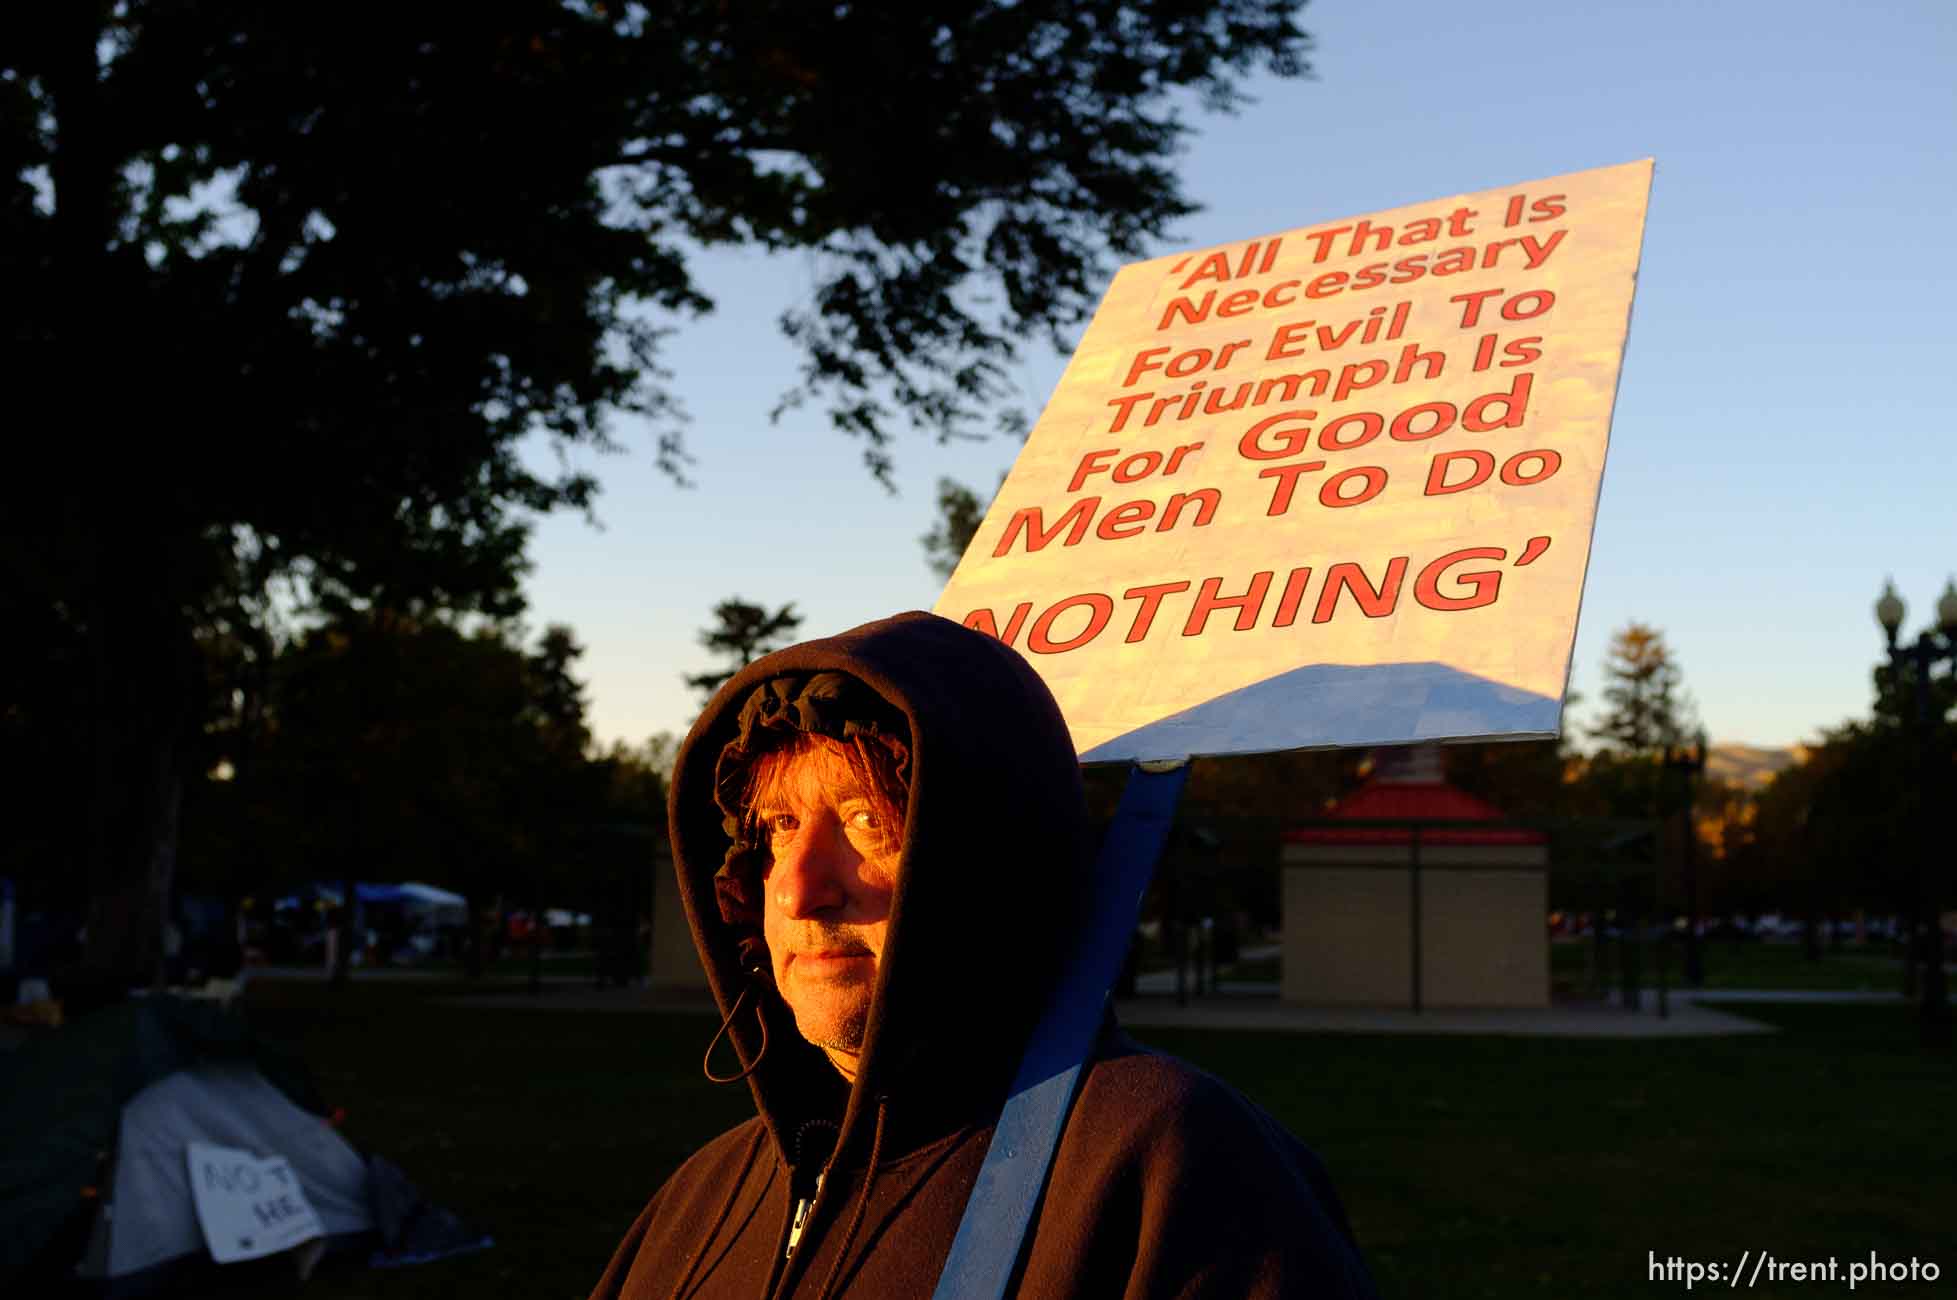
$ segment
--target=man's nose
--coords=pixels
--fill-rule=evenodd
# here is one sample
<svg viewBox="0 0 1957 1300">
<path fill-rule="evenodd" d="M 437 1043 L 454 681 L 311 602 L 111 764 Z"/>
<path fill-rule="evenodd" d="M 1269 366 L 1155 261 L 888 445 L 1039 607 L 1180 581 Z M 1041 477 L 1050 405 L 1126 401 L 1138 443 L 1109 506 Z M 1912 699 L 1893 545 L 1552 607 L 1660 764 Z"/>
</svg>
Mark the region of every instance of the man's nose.
<svg viewBox="0 0 1957 1300">
<path fill-rule="evenodd" d="M 786 845 L 778 846 L 766 886 L 786 917 L 801 918 L 822 915 L 843 906 L 846 900 L 844 874 L 849 864 L 845 860 L 843 836 L 829 818 L 810 819 Z"/>
</svg>

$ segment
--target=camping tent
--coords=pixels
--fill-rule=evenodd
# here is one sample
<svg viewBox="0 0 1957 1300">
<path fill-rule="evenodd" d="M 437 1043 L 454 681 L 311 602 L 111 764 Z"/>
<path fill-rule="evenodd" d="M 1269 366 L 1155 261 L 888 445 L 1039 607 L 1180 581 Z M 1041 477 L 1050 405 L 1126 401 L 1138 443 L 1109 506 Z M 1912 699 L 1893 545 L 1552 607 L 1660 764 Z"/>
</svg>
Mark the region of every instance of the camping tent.
<svg viewBox="0 0 1957 1300">
<path fill-rule="evenodd" d="M 123 1106 L 119 1121 L 113 1177 L 104 1202 L 113 1212 L 97 1215 L 88 1249 L 78 1269 L 79 1277 L 125 1292 L 133 1280 L 187 1258 L 201 1262 L 206 1243 L 193 1200 L 185 1151 L 192 1142 L 283 1156 L 330 1241 L 372 1234 L 376 1225 L 367 1200 L 367 1172 L 364 1160 L 325 1120 L 304 1110 L 280 1092 L 248 1061 L 209 1061 L 176 1071 L 148 1085 Z"/>
<path fill-rule="evenodd" d="M 0 1058 L 0 1294 L 38 1294 L 78 1280 L 96 1293 L 121 1297 L 195 1288 L 196 1274 L 212 1266 L 191 1193 L 187 1152 L 192 1142 L 284 1158 L 323 1228 L 327 1249 L 389 1248 L 429 1257 L 485 1242 L 442 1213 L 420 1205 L 397 1171 L 380 1160 L 364 1160 L 328 1123 L 301 1066 L 256 1042 L 241 1017 L 210 1005 L 152 996 L 106 1008 Z"/>
</svg>

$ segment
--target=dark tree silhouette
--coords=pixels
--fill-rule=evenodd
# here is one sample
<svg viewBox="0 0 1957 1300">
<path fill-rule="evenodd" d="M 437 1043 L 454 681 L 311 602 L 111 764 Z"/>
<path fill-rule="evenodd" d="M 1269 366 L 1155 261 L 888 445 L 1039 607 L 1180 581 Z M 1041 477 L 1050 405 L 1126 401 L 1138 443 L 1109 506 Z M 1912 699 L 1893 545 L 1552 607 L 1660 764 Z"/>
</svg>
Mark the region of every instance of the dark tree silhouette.
<svg viewBox="0 0 1957 1300">
<path fill-rule="evenodd" d="M 295 608 L 514 611 L 528 512 L 589 505 L 594 483 L 576 468 L 541 474 L 517 454 L 526 433 L 598 448 L 621 413 L 651 421 L 662 465 L 680 472 L 679 415 L 656 360 L 660 332 L 712 305 L 690 278 L 688 252 L 715 243 L 808 252 L 820 270 L 810 301 L 781 322 L 806 359 L 786 402 L 815 398 L 883 476 L 900 416 L 941 437 L 981 432 L 1001 408 L 1005 369 L 1024 339 L 1061 341 L 1087 314 L 1111 260 L 1137 255 L 1191 206 L 1169 164 L 1187 132 L 1181 105 L 1229 108 L 1248 72 L 1304 70 L 1293 0 L 889 0 L 845 6 L 681 0 L 657 5 L 508 0 L 456 14 L 439 6 L 258 5 L 231 0 L 80 0 L 0 7 L 0 319 L 19 386 L 0 510 L 0 573 L 79 646 L 91 807 L 56 836 L 90 879 L 89 963 L 108 980 L 151 971 L 175 867 L 182 796 L 208 718 L 210 629 L 228 627 L 242 681 L 263 670 L 271 645 L 250 631 L 279 598 Z"/>
<path fill-rule="evenodd" d="M 1691 732 L 1690 705 L 1683 695 L 1682 673 L 1658 629 L 1633 621 L 1613 635 L 1604 666 L 1605 685 L 1602 694 L 1607 707 L 1602 719 L 1591 730 L 1591 735 L 1624 754 L 1646 756 L 1686 742 Z"/>
<path fill-rule="evenodd" d="M 202 776 L 189 782 L 187 809 L 203 814 L 183 834 L 184 878 L 205 890 L 233 896 L 324 880 L 415 877 L 482 899 L 513 890 L 527 901 L 539 881 L 564 868 L 571 828 L 596 817 L 606 776 L 588 762 L 582 686 L 571 674 L 582 651 L 565 627 L 548 627 L 531 650 L 523 647 L 512 627 L 485 627 L 467 634 L 448 620 L 384 610 L 345 616 L 282 647 L 272 665 L 262 727 L 250 761 L 219 781 Z"/>
<path fill-rule="evenodd" d="M 942 579 L 949 580 L 982 522 L 987 507 L 970 488 L 949 478 L 939 478 L 938 497 L 939 518 L 921 540 L 928 566 Z"/>
<path fill-rule="evenodd" d="M 727 659 L 730 664 L 722 670 L 686 676 L 687 684 L 701 692 L 704 700 L 742 668 L 757 659 L 792 642 L 803 618 L 790 603 L 771 613 L 764 606 L 747 603 L 737 596 L 721 602 L 714 609 L 715 624 L 700 631 L 699 642 L 708 650 Z"/>
</svg>

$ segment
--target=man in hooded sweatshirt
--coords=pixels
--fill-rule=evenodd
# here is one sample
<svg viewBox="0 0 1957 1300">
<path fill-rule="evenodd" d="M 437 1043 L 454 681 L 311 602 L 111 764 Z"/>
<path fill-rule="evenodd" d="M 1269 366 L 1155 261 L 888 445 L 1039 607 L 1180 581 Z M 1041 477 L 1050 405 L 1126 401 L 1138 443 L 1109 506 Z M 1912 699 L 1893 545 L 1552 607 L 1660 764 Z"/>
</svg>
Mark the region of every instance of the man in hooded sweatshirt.
<svg viewBox="0 0 1957 1300">
<path fill-rule="evenodd" d="M 707 1065 L 710 1078 L 746 1080 L 758 1115 L 700 1149 L 651 1197 L 598 1282 L 593 1298 L 932 1296 L 1030 1031 L 1049 999 L 1082 916 L 1091 845 L 1077 761 L 1066 726 L 1045 684 L 1009 646 L 944 618 L 912 612 L 765 656 L 726 682 L 695 724 L 678 756 L 668 809 L 681 895 L 737 1064 Z M 1314 1156 L 1270 1116 L 1220 1080 L 1128 1040 L 1109 1019 L 1085 1074 L 1027 1241 L 1015 1294 L 1024 1297 L 1373 1297 L 1374 1290 L 1333 1188 Z"/>
</svg>

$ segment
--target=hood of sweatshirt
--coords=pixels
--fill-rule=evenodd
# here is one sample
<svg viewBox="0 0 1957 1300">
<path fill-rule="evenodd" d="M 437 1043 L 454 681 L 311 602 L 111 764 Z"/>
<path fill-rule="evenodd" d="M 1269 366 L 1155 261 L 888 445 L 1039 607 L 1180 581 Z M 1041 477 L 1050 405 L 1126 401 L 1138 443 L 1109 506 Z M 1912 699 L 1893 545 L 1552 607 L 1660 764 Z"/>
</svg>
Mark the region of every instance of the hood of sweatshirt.
<svg viewBox="0 0 1957 1300">
<path fill-rule="evenodd" d="M 812 1152 L 803 1139 L 812 1124 L 835 1125 L 837 1161 L 859 1160 L 871 1111 L 887 1112 L 883 1152 L 895 1157 L 988 1115 L 1000 1102 L 1081 920 L 1089 830 L 1075 750 L 1051 692 L 1018 653 L 993 638 L 932 614 L 913 611 L 770 654 L 740 671 L 715 694 L 680 749 L 669 796 L 669 817 L 680 893 L 695 941 L 758 1110 L 789 1164 L 828 1155 L 829 1142 Z M 850 1084 L 799 1031 L 774 986 L 760 927 L 759 849 L 744 841 L 731 799 L 747 757 L 790 728 L 840 738 L 865 730 L 906 735 L 909 789 L 895 889 L 856 1080 Z M 714 1069 L 731 1074 L 723 1047 Z"/>
</svg>

